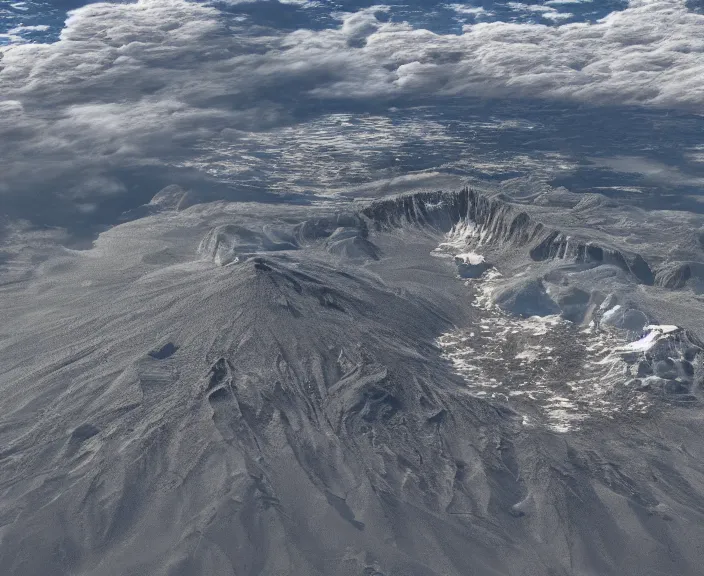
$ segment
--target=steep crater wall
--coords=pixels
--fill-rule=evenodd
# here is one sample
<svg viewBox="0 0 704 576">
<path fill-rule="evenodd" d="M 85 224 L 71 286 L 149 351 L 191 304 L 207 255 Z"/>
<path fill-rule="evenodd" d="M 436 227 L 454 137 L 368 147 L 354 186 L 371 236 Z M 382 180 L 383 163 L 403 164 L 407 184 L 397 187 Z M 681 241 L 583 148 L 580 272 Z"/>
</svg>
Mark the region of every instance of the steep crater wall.
<svg viewBox="0 0 704 576">
<path fill-rule="evenodd" d="M 650 266 L 640 254 L 627 251 L 594 239 L 581 237 L 545 224 L 502 195 L 491 196 L 466 188 L 457 192 L 430 192 L 401 196 L 373 203 L 360 212 L 371 221 L 370 227 L 379 231 L 385 229 L 410 225 L 430 226 L 443 233 L 463 234 L 470 244 L 486 245 L 496 248 L 507 247 L 524 249 L 533 261 L 565 260 L 594 265 L 606 264 L 616 266 L 631 275 L 639 284 L 654 285 L 656 276 Z"/>
</svg>

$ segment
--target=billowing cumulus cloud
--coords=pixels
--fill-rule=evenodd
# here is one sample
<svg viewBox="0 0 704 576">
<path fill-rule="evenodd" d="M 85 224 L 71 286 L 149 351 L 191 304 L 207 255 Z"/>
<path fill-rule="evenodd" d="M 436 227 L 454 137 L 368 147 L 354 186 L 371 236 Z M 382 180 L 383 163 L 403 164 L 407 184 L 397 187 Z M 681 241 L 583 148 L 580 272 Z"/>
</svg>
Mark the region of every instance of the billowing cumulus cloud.
<svg viewBox="0 0 704 576">
<path fill-rule="evenodd" d="M 179 0 L 142 0 L 131 4 L 93 4 L 71 13 L 58 43 L 43 45 L 20 45 L 2 49 L 0 80 L 0 192 L 5 210 L 13 216 L 47 218 L 51 215 L 97 217 L 103 205 L 122 210 L 154 193 L 148 178 L 193 165 L 192 161 L 209 142 L 230 138 L 226 134 L 272 134 L 346 101 L 361 111 L 385 103 L 400 106 L 420 98 L 427 102 L 452 97 L 528 98 L 699 110 L 704 103 L 704 16 L 689 11 L 681 0 L 634 0 L 625 11 L 613 13 L 598 22 L 552 26 L 495 22 L 466 25 L 462 35 L 440 35 L 382 18 L 380 7 L 340 15 L 338 28 L 284 33 L 226 21 L 216 8 Z M 138 195 L 124 201 L 136 181 L 143 182 Z M 558 13 L 555 8 L 546 7 L 545 14 Z"/>
</svg>

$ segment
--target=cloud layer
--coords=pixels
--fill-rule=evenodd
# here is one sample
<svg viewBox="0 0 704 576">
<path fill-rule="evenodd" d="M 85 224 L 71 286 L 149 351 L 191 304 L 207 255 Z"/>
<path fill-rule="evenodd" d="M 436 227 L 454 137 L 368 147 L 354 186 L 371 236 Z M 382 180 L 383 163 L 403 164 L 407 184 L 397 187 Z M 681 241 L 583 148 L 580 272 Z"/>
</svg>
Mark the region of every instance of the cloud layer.
<svg viewBox="0 0 704 576">
<path fill-rule="evenodd" d="M 24 216 L 40 211 L 38 203 L 52 213 L 89 214 L 107 204 L 118 210 L 134 178 L 191 165 L 203 147 L 221 139 L 246 138 L 248 133 L 265 134 L 307 121 L 311 116 L 342 105 L 358 111 L 376 109 L 383 103 L 399 106 L 420 100 L 440 103 L 448 97 L 529 98 L 576 101 L 594 105 L 621 104 L 700 111 L 704 103 L 704 15 L 691 13 L 680 0 L 634 0 L 625 11 L 613 13 L 598 22 L 548 26 L 535 24 L 481 23 L 465 26 L 463 35 L 440 35 L 382 18 L 380 7 L 339 15 L 340 25 L 334 29 L 285 33 L 229 21 L 215 8 L 180 0 L 142 0 L 133 4 L 93 4 L 72 12 L 58 42 L 46 45 L 20 45 L 2 49 L 0 80 L 0 193 L 9 213 Z"/>
</svg>

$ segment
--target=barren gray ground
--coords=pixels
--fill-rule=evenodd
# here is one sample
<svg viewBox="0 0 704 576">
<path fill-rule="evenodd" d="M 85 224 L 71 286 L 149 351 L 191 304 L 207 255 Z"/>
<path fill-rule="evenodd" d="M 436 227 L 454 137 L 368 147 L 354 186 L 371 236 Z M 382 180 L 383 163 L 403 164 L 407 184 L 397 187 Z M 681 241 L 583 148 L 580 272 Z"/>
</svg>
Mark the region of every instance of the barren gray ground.
<svg viewBox="0 0 704 576">
<path fill-rule="evenodd" d="M 52 252 L 29 273 L 19 265 L 4 275 L 0 340 L 0 573 L 22 575 L 490 575 L 700 575 L 704 561 L 704 454 L 701 396 L 701 222 L 683 213 L 639 212 L 595 196 L 560 193 L 535 197 L 468 191 L 412 195 L 371 203 L 323 203 L 300 207 L 235 203 L 179 205 L 179 191 L 170 188 L 153 202 L 154 214 L 105 231 L 90 250 Z"/>
</svg>

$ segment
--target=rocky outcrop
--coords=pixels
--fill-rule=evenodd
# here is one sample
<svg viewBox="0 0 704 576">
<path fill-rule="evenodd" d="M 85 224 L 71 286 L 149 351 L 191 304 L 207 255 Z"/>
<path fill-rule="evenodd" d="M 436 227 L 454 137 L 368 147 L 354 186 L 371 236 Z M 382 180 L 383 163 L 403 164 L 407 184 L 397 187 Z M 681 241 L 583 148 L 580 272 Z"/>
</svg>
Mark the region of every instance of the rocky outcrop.
<svg viewBox="0 0 704 576">
<path fill-rule="evenodd" d="M 482 245 L 521 247 L 527 251 L 531 259 L 538 261 L 558 259 L 599 265 L 603 264 L 614 265 L 630 274 L 639 283 L 652 285 L 656 279 L 652 269 L 640 254 L 626 251 L 597 240 L 578 236 L 549 226 L 539 221 L 519 205 L 511 203 L 506 197 L 485 195 L 468 187 L 458 192 L 434 192 L 413 194 L 376 202 L 363 210 L 362 214 L 371 221 L 371 226 L 378 230 L 407 225 L 430 226 L 442 232 L 449 232 L 464 227 L 470 242 Z"/>
<path fill-rule="evenodd" d="M 675 261 L 665 263 L 656 271 L 655 278 L 655 284 L 664 288 L 676 290 L 689 286 L 693 288 L 696 292 L 701 293 L 704 286 L 704 263 L 692 261 Z"/>
</svg>

